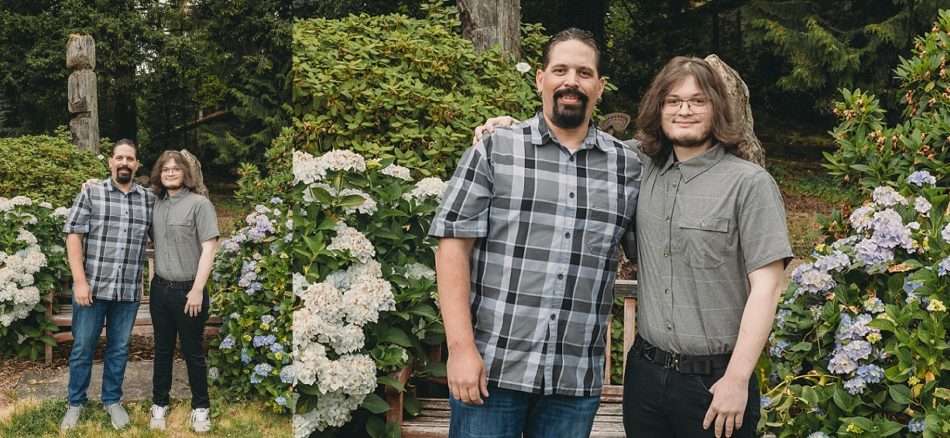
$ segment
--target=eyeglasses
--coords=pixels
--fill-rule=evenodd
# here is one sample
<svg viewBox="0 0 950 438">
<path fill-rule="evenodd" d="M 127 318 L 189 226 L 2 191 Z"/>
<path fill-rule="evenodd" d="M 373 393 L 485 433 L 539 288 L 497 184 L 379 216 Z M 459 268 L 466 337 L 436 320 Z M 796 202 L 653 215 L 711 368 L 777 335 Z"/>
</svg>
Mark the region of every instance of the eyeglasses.
<svg viewBox="0 0 950 438">
<path fill-rule="evenodd" d="M 663 111 L 669 113 L 674 113 L 680 110 L 684 101 L 690 110 L 696 113 L 701 113 L 706 111 L 706 108 L 709 102 L 709 99 L 705 97 L 693 97 L 686 100 L 674 97 L 664 99 L 663 104 Z"/>
<path fill-rule="evenodd" d="M 182 169 L 178 167 L 164 167 L 160 170 L 162 174 L 177 174 L 182 172 Z"/>
</svg>

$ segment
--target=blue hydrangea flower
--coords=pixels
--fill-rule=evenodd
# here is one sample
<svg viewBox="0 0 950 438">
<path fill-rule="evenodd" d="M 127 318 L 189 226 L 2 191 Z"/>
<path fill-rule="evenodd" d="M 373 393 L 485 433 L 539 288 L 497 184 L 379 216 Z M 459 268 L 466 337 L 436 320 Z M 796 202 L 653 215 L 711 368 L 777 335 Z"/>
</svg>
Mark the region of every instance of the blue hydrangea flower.
<svg viewBox="0 0 950 438">
<path fill-rule="evenodd" d="M 287 400 L 286 398 L 282 396 L 279 396 L 275 398 L 275 403 L 281 406 L 287 406 Z"/>
<path fill-rule="evenodd" d="M 769 354 L 773 357 L 778 358 L 782 356 L 786 350 L 791 344 L 789 341 L 783 339 L 771 346 L 769 350 Z"/>
<path fill-rule="evenodd" d="M 815 268 L 822 271 L 829 272 L 836 271 L 834 272 L 840 271 L 849 267 L 851 262 L 847 255 L 840 251 L 835 251 L 834 253 L 819 257 L 814 263 Z"/>
<path fill-rule="evenodd" d="M 270 199 L 270 203 L 275 205 L 279 205 L 283 202 L 281 198 L 277 197 L 273 197 Z"/>
<path fill-rule="evenodd" d="M 263 376 L 267 376 L 273 370 L 272 366 L 266 363 L 261 363 L 257 365 L 256 365 L 254 369 L 254 373 Z"/>
<path fill-rule="evenodd" d="M 950 255 L 941 261 L 938 268 L 938 276 L 942 277 L 947 275 L 950 271 Z"/>
<path fill-rule="evenodd" d="M 295 379 L 295 371 L 293 365 L 289 365 L 282 368 L 279 374 L 281 382 L 286 384 L 290 384 L 294 383 Z"/>
<path fill-rule="evenodd" d="M 879 246 L 874 240 L 866 239 L 859 242 L 855 245 L 856 257 L 859 261 L 873 270 L 888 263 L 894 259 L 894 255 L 892 251 L 886 248 Z"/>
<path fill-rule="evenodd" d="M 890 207 L 899 204 L 904 204 L 908 201 L 893 188 L 885 186 L 881 186 L 874 189 L 872 196 L 873 201 L 877 204 L 884 207 Z"/>
<path fill-rule="evenodd" d="M 276 319 L 272 316 L 266 314 L 261 317 L 261 322 L 265 324 L 270 324 L 274 322 L 275 320 Z"/>
<path fill-rule="evenodd" d="M 884 375 L 884 370 L 880 366 L 873 364 L 868 364 L 862 366 L 858 368 L 856 373 L 858 377 L 862 378 L 866 383 L 878 383 L 883 379 Z"/>
<path fill-rule="evenodd" d="M 831 360 L 829 361 L 828 370 L 835 374 L 849 374 L 857 368 L 857 364 L 846 354 L 840 351 L 835 353 Z"/>
<path fill-rule="evenodd" d="M 227 337 L 223 339 L 219 346 L 220 349 L 225 349 L 225 350 L 233 348 L 235 344 L 235 342 L 234 338 L 230 335 L 227 336 Z"/>
<path fill-rule="evenodd" d="M 942 229 L 941 234 L 942 239 L 947 243 L 950 243 L 950 223 L 949 223 Z"/>
<path fill-rule="evenodd" d="M 279 343 L 274 343 L 270 346 L 270 350 L 275 353 L 281 352 L 285 352 L 283 345 Z"/>
<path fill-rule="evenodd" d="M 911 184 L 917 185 L 919 187 L 929 184 L 930 185 L 935 185 L 937 179 L 926 170 L 921 171 L 916 171 L 912 173 L 908 176 L 907 181 Z"/>
<path fill-rule="evenodd" d="M 792 281 L 799 285 L 799 290 L 804 292 L 817 293 L 823 292 L 831 289 L 835 287 L 836 283 L 832 277 L 827 273 L 815 268 L 814 264 L 807 263 L 799 266 L 792 272 Z"/>
<path fill-rule="evenodd" d="M 910 421 L 907 425 L 909 431 L 915 433 L 923 433 L 925 426 L 925 419 L 921 418 L 915 418 Z"/>
<path fill-rule="evenodd" d="M 872 352 L 872 348 L 869 342 L 861 340 L 854 340 L 843 346 L 841 350 L 851 359 L 854 361 L 864 360 L 869 358 Z"/>
<path fill-rule="evenodd" d="M 932 208 L 932 204 L 925 198 L 921 197 L 916 197 L 914 205 L 915 209 L 920 215 L 928 216 L 929 212 Z"/>
<path fill-rule="evenodd" d="M 844 382 L 844 388 L 852 395 L 862 394 L 866 387 L 866 381 L 860 377 L 855 377 Z"/>
<path fill-rule="evenodd" d="M 907 250 L 912 248 L 911 230 L 903 224 L 902 219 L 898 213 L 891 209 L 887 209 L 875 214 L 871 225 L 874 231 L 871 239 L 877 245 L 881 247 L 891 249 L 899 246 Z"/>
<path fill-rule="evenodd" d="M 772 401 L 768 396 L 762 395 L 760 398 L 760 407 L 763 408 L 767 408 L 771 406 L 772 402 Z"/>
<path fill-rule="evenodd" d="M 250 382 L 253 384 L 257 384 L 263 381 L 262 377 L 260 375 L 256 374 L 251 374 L 250 377 Z"/>
<path fill-rule="evenodd" d="M 241 360 L 245 365 L 251 362 L 251 357 L 247 351 L 248 350 L 242 350 L 241 353 Z"/>
</svg>

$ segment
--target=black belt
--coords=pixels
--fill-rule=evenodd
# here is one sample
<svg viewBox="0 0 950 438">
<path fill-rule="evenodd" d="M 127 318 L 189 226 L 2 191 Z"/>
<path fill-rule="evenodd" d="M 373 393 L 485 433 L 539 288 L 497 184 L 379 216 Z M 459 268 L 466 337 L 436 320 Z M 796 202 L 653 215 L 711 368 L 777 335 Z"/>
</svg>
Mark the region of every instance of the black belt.
<svg viewBox="0 0 950 438">
<path fill-rule="evenodd" d="M 638 335 L 632 348 L 639 356 L 652 363 L 657 364 L 665 368 L 674 370 L 684 374 L 691 374 L 712 375 L 714 370 L 727 368 L 732 353 L 713 355 L 705 355 L 701 356 L 691 355 L 685 355 L 664 351 L 654 346 Z"/>
<path fill-rule="evenodd" d="M 152 284 L 159 284 L 169 288 L 180 289 L 184 288 L 189 289 L 193 286 L 195 280 L 181 281 L 172 281 L 164 279 L 156 274 L 152 280 Z"/>
</svg>

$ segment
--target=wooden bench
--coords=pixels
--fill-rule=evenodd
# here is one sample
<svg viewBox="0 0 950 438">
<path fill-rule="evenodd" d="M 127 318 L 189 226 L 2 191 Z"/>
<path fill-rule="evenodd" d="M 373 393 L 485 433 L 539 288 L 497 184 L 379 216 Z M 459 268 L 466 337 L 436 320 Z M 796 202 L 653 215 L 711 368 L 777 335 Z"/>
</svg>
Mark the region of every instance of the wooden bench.
<svg viewBox="0 0 950 438">
<path fill-rule="evenodd" d="M 404 417 L 405 402 L 403 393 L 386 386 L 386 399 L 390 407 L 386 414 L 387 423 L 401 425 L 401 437 L 406 438 L 443 438 L 448 436 L 450 411 L 448 400 L 444 398 L 419 398 L 420 414 L 412 418 Z M 601 403 L 594 421 L 591 437 L 602 438 L 625 438 L 622 420 L 622 385 L 611 385 L 605 384 L 601 396 Z M 635 280 L 617 280 L 614 292 L 614 297 L 623 297 L 623 346 L 624 370 L 626 363 L 626 353 L 632 345 L 635 337 L 636 313 L 636 296 L 637 284 Z M 612 344 L 612 330 L 608 330 L 606 360 L 604 374 L 604 382 L 609 384 L 611 376 L 611 361 L 610 352 Z M 392 376 L 405 387 L 411 376 L 411 368 L 406 368 Z M 430 359 L 440 360 L 441 352 L 436 350 Z M 445 379 L 435 381 L 445 384 Z"/>
<path fill-rule="evenodd" d="M 48 333 L 58 344 L 74 340 L 71 330 L 72 322 L 72 292 L 66 284 L 63 291 L 49 293 L 46 312 L 47 316 L 58 329 L 56 333 Z M 133 327 L 132 335 L 149 336 L 153 335 L 153 329 L 149 306 L 149 296 L 143 293 Z M 210 315 L 206 323 L 205 336 L 212 336 L 219 333 L 222 319 L 214 315 Z M 147 257 L 147 275 L 150 282 L 154 274 L 154 250 L 150 248 L 146 251 Z M 53 347 L 47 343 L 45 350 L 45 358 L 47 366 L 52 363 L 53 355 Z M 104 327 L 100 336 L 105 336 L 106 332 Z"/>
</svg>

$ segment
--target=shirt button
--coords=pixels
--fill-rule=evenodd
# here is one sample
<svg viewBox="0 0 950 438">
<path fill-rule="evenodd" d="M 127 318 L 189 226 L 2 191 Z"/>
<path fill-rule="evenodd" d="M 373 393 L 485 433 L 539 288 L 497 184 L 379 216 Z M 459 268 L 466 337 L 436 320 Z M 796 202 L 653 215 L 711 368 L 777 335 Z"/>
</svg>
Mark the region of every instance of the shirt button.
<svg viewBox="0 0 950 438">
<path fill-rule="evenodd" d="M 669 257 L 670 255 L 670 253 L 668 252 L 664 252 L 663 255 L 665 257 Z"/>
<path fill-rule="evenodd" d="M 671 324 L 669 323 L 667 323 L 667 330 L 671 331 L 673 328 Z"/>
<path fill-rule="evenodd" d="M 564 277 L 563 273 L 559 273 L 557 276 L 558 281 L 559 280 L 562 280 Z"/>
<path fill-rule="evenodd" d="M 671 216 L 667 216 L 666 219 L 667 222 L 671 221 Z"/>
<path fill-rule="evenodd" d="M 551 320 L 555 320 L 556 319 L 556 315 L 555 314 L 551 314 L 550 317 Z"/>
<path fill-rule="evenodd" d="M 664 293 L 667 294 L 671 293 L 670 292 L 670 289 L 666 288 L 668 289 L 665 289 Z"/>
<path fill-rule="evenodd" d="M 573 162 L 574 161 L 574 157 L 573 155 L 569 157 L 569 161 Z"/>
<path fill-rule="evenodd" d="M 569 198 L 573 199 L 575 197 L 575 193 L 574 192 L 570 192 L 569 194 Z"/>
<path fill-rule="evenodd" d="M 565 232 L 564 237 L 566 238 L 570 238 L 570 232 Z"/>
</svg>

